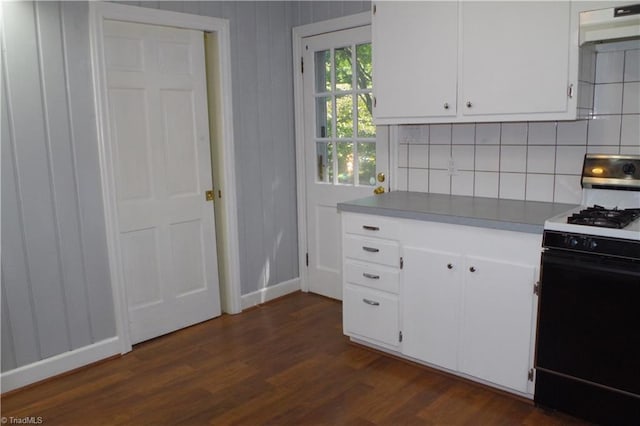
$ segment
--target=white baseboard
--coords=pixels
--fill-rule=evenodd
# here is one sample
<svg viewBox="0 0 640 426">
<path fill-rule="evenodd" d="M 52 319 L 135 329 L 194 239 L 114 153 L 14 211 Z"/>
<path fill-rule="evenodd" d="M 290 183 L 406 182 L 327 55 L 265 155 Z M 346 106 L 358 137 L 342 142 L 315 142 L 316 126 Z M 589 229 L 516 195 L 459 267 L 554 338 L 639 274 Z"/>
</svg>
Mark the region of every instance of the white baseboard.
<svg viewBox="0 0 640 426">
<path fill-rule="evenodd" d="M 8 371 L 0 374 L 0 388 L 2 393 L 10 391 L 57 375 L 101 360 L 120 353 L 120 343 L 118 337 L 113 337 L 78 349 L 67 352 Z"/>
<path fill-rule="evenodd" d="M 300 278 L 296 278 L 291 280 L 290 280 L 273 285 L 245 295 L 241 295 L 241 306 L 243 310 L 269 301 L 301 289 L 300 284 Z"/>
</svg>

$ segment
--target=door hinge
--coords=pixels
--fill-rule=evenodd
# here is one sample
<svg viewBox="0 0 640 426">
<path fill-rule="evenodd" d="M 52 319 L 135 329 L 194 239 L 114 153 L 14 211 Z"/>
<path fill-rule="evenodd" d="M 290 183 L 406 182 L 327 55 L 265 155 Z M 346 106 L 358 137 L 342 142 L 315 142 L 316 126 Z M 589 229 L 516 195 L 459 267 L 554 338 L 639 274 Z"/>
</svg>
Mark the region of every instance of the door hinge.
<svg viewBox="0 0 640 426">
<path fill-rule="evenodd" d="M 570 84 L 568 88 L 567 93 L 569 98 L 573 98 L 574 94 L 574 84 Z"/>
<path fill-rule="evenodd" d="M 373 6 L 373 14 L 375 15 L 377 11 L 377 7 L 375 3 Z"/>
<path fill-rule="evenodd" d="M 535 295 L 539 295 L 540 293 L 540 281 L 539 281 L 535 283 L 533 287 L 533 292 Z"/>
<path fill-rule="evenodd" d="M 403 257 L 400 257 L 400 269 L 403 269 L 404 263 Z"/>
<path fill-rule="evenodd" d="M 527 374 L 528 381 L 529 381 L 533 382 L 534 378 L 534 370 L 532 367 L 528 372 L 528 376 Z"/>
<path fill-rule="evenodd" d="M 310 254 L 306 253 L 306 265 L 308 268 L 309 264 L 309 255 Z"/>
<path fill-rule="evenodd" d="M 373 102 L 374 109 L 377 105 L 377 99 L 374 95 Z"/>
<path fill-rule="evenodd" d="M 301 73 L 304 73 L 304 59 L 305 58 L 301 57 Z"/>
<path fill-rule="evenodd" d="M 399 342 L 402 342 L 403 340 L 403 335 L 402 331 L 399 331 Z"/>
</svg>

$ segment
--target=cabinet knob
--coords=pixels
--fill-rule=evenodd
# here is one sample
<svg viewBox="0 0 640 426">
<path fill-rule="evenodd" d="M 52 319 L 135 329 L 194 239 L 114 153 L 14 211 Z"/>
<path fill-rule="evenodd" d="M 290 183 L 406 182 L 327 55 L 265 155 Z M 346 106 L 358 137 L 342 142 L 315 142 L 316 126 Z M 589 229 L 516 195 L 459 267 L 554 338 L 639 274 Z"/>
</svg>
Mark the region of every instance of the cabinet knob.
<svg viewBox="0 0 640 426">
<path fill-rule="evenodd" d="M 453 269 L 453 264 L 449 263 L 447 265 L 448 270 L 449 269 Z"/>
<path fill-rule="evenodd" d="M 469 271 L 473 273 L 474 272 L 476 272 L 476 268 L 473 266 L 472 265 L 469 269 Z"/>
<path fill-rule="evenodd" d="M 472 103 L 469 101 L 467 101 L 466 104 L 467 107 L 470 108 L 472 107 Z"/>
<path fill-rule="evenodd" d="M 449 109 L 449 104 L 445 102 L 444 105 L 444 109 Z"/>
</svg>

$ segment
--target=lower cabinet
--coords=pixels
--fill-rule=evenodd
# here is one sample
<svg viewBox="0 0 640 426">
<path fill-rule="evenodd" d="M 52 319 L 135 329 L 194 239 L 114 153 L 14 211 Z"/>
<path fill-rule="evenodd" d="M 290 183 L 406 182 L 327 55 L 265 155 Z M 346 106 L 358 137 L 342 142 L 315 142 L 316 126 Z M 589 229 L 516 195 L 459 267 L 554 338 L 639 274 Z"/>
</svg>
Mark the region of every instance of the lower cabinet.
<svg viewBox="0 0 640 426">
<path fill-rule="evenodd" d="M 372 264 L 352 260 L 360 253 L 352 247 L 344 252 L 344 294 L 343 305 L 345 334 L 352 337 L 415 360 L 525 396 L 533 395 L 533 382 L 529 373 L 533 365 L 533 346 L 535 334 L 535 316 L 537 299 L 534 293 L 540 258 L 541 236 L 510 231 L 499 231 L 481 228 L 399 219 L 397 236 L 399 268 Z M 379 246 L 383 249 L 385 240 L 381 240 Z"/>
</svg>

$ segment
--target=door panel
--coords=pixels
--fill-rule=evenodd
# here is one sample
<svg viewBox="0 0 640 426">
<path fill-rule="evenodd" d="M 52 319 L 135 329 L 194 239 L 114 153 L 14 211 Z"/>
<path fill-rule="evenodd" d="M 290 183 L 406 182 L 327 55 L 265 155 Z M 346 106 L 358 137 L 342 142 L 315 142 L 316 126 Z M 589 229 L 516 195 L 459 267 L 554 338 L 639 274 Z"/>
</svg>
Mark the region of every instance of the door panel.
<svg viewBox="0 0 640 426">
<path fill-rule="evenodd" d="M 377 184 L 387 188 L 387 182 L 380 183 L 375 180 L 378 171 L 387 172 L 388 148 L 376 143 L 376 129 L 372 121 L 372 104 L 370 26 L 329 33 L 304 39 L 304 63 L 312 65 L 305 66 L 304 79 L 306 200 L 308 266 L 307 275 L 310 291 L 338 299 L 342 298 L 340 251 L 340 220 L 337 203 L 369 196 Z"/>
<path fill-rule="evenodd" d="M 211 162 L 207 116 L 203 32 L 156 26 L 108 21 L 104 24 L 110 128 L 115 149 L 114 162 L 117 178 L 118 223 L 132 344 L 220 315 L 220 307 L 213 209 L 212 203 L 205 200 L 205 192 L 211 188 Z"/>
</svg>

